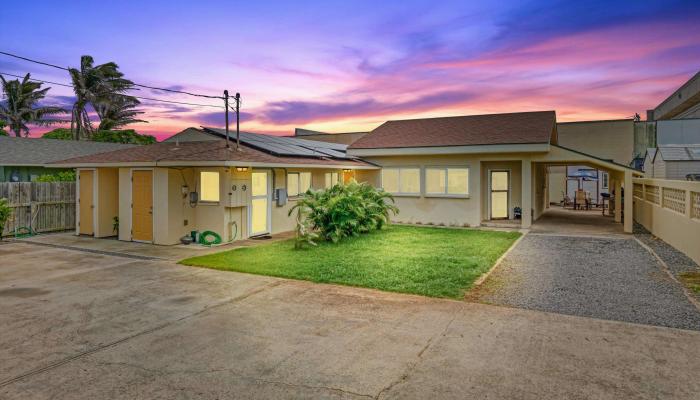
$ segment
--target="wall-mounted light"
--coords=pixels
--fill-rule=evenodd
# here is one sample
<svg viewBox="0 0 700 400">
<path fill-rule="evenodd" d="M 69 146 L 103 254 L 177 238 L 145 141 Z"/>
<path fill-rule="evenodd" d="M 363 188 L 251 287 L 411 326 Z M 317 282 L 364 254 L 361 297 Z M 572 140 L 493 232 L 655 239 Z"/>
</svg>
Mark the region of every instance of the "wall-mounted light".
<svg viewBox="0 0 700 400">
<path fill-rule="evenodd" d="M 236 167 L 236 171 L 239 172 L 244 172 L 248 170 L 248 167 Z"/>
<path fill-rule="evenodd" d="M 343 172 L 345 173 L 349 173 L 353 170 L 349 169 L 343 169 Z"/>
</svg>

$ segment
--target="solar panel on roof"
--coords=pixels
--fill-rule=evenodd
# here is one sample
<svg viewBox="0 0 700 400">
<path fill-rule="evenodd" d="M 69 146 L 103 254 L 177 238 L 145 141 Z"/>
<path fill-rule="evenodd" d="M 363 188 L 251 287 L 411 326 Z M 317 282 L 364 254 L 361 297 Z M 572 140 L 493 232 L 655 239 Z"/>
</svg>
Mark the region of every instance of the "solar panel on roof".
<svg viewBox="0 0 700 400">
<path fill-rule="evenodd" d="M 346 155 L 347 145 L 334 143 L 314 141 L 289 137 L 283 137 L 245 132 L 240 132 L 240 140 L 245 144 L 263 151 L 280 156 L 330 157 L 342 159 L 353 158 Z M 219 129 L 206 128 L 221 135 L 225 134 L 223 130 Z M 230 134 L 230 138 L 235 138 L 235 135 Z"/>
</svg>

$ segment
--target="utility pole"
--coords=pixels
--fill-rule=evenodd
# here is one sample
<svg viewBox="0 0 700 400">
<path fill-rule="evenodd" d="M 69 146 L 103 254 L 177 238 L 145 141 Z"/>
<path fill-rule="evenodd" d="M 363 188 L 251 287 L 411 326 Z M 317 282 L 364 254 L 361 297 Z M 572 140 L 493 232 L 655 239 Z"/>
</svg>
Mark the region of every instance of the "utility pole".
<svg viewBox="0 0 700 400">
<path fill-rule="evenodd" d="M 229 139 L 229 97 L 228 90 L 224 90 L 225 113 L 225 119 L 226 141 L 226 148 L 230 148 Z"/>
<path fill-rule="evenodd" d="M 236 150 L 240 150 L 239 145 L 240 147 L 240 131 L 239 127 L 240 123 L 240 93 L 236 93 L 235 96 L 236 106 L 235 110 L 236 114 Z"/>
</svg>

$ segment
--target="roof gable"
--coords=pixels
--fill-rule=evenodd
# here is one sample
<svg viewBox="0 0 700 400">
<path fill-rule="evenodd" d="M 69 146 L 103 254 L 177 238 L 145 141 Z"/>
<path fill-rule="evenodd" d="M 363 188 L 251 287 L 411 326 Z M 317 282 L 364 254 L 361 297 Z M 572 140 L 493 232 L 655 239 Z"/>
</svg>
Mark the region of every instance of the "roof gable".
<svg viewBox="0 0 700 400">
<path fill-rule="evenodd" d="M 438 147 L 484 145 L 556 143 L 556 117 L 554 111 L 516 113 L 462 116 L 388 121 L 351 145 L 350 149 L 408 148 L 413 147 Z"/>
</svg>

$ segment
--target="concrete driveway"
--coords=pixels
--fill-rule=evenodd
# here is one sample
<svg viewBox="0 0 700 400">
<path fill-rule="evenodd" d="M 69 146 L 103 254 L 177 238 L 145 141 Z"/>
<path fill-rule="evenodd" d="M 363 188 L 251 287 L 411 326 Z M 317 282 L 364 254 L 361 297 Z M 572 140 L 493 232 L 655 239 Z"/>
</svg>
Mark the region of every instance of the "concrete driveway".
<svg viewBox="0 0 700 400">
<path fill-rule="evenodd" d="M 578 317 L 535 311 L 436 299 L 187 267 L 165 261 L 140 259 L 20 243 L 0 244 L 0 398 L 37 399 L 59 398 L 82 399 L 107 398 L 143 399 L 232 398 L 509 398 L 529 399 L 590 398 L 695 398 L 700 391 L 700 332 Z"/>
</svg>

